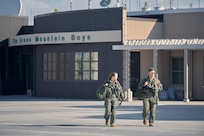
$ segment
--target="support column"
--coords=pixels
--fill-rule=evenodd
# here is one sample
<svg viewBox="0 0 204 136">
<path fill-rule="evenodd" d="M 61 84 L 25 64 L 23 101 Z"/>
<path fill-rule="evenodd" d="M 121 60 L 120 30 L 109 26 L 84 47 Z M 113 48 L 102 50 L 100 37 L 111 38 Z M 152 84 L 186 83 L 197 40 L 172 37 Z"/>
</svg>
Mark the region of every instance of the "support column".
<svg viewBox="0 0 204 136">
<path fill-rule="evenodd" d="M 125 50 L 124 52 L 123 50 L 123 88 L 127 97 L 126 96 L 127 100 L 127 101 L 131 101 L 132 100 L 132 96 L 129 95 L 131 95 L 130 92 L 131 94 L 130 89 L 130 54 L 129 50 Z"/>
<path fill-rule="evenodd" d="M 153 52 L 153 66 L 156 72 L 158 72 L 157 71 L 158 65 L 157 67 L 158 63 L 157 65 L 158 55 L 158 50 L 154 49 Z M 158 78 L 158 73 L 157 73 L 156 78 Z"/>
<path fill-rule="evenodd" d="M 190 102 L 188 92 L 189 94 L 189 91 L 188 88 L 189 90 L 188 85 L 188 72 L 189 74 L 188 69 L 189 66 L 188 61 L 188 50 L 186 49 L 184 49 L 184 102 L 190 103 L 188 102 Z"/>
</svg>

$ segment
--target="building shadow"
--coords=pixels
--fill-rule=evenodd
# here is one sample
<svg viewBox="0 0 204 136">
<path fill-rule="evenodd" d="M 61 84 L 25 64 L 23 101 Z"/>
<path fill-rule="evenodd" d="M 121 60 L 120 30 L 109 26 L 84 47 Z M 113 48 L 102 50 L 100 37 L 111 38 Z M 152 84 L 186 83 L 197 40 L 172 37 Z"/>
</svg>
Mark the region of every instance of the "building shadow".
<svg viewBox="0 0 204 136">
<path fill-rule="evenodd" d="M 166 120 L 179 121 L 177 120 L 184 121 L 204 121 L 204 105 L 161 105 L 157 106 L 156 116 L 156 120 Z M 143 107 L 141 106 L 119 106 L 117 110 L 117 119 L 128 120 L 142 120 L 142 113 Z M 81 108 L 93 108 L 97 110 L 98 109 L 104 109 L 104 106 L 102 105 L 88 105 L 84 106 L 76 106 L 74 107 Z M 81 117 L 84 118 L 90 118 L 103 119 L 103 114 L 105 113 L 101 113 L 101 115 L 87 116 Z"/>
</svg>

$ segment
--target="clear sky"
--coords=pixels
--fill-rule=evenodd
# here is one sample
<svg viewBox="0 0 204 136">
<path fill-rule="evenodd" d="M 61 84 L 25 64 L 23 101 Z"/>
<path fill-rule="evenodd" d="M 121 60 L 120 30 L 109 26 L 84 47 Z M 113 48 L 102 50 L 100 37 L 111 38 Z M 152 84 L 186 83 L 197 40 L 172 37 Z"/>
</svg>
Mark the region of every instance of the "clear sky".
<svg viewBox="0 0 204 136">
<path fill-rule="evenodd" d="M 56 9 L 59 11 L 67 11 L 71 10 L 71 6 L 70 5 L 71 1 L 72 1 L 72 10 L 79 10 L 88 9 L 88 0 L 27 0 L 22 0 L 22 4 L 23 6 L 22 11 L 22 15 L 29 16 L 29 24 L 32 25 L 33 23 L 33 17 L 36 15 L 49 13 L 54 12 L 55 8 Z M 190 4 L 193 8 L 197 8 L 199 7 L 204 8 L 204 0 L 125 0 L 120 0 L 120 6 L 122 6 L 122 1 L 125 3 L 128 11 L 139 11 L 144 6 L 144 2 L 148 2 L 148 5 L 153 8 L 154 7 L 159 6 L 163 6 L 167 9 L 170 8 L 170 1 L 171 1 L 171 3 L 172 7 L 179 8 L 190 8 Z M 90 8 L 93 9 L 98 8 L 102 8 L 100 5 L 101 0 L 91 0 L 91 4 Z M 118 0 L 111 0 L 109 7 L 116 7 L 116 1 Z"/>
</svg>

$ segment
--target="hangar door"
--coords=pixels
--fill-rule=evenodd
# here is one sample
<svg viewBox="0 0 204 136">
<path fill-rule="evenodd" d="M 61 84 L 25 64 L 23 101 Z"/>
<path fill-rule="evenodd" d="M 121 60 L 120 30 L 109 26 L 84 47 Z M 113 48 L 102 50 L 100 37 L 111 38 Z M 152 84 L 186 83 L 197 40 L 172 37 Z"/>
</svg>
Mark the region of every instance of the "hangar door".
<svg viewBox="0 0 204 136">
<path fill-rule="evenodd" d="M 130 64 L 130 83 L 131 89 L 133 93 L 133 96 L 135 96 L 135 92 L 137 88 L 138 84 L 140 80 L 140 52 L 131 52 L 130 55 L 131 55 L 130 59 L 131 57 Z"/>
<path fill-rule="evenodd" d="M 198 100 L 204 100 L 204 51 L 193 51 L 193 92 L 192 90 L 193 99 Z"/>
</svg>

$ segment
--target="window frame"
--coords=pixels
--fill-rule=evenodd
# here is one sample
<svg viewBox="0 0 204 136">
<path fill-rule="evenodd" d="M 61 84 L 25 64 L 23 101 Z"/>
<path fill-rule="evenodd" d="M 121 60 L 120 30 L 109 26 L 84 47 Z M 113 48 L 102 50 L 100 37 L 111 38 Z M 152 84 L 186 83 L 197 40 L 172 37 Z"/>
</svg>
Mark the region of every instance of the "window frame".
<svg viewBox="0 0 204 136">
<path fill-rule="evenodd" d="M 74 80 L 84 80 L 82 81 L 87 80 L 88 82 L 88 80 L 92 81 L 94 80 L 98 80 L 98 53 L 97 51 L 86 51 L 82 52 L 75 52 L 74 59 Z M 94 57 L 94 55 L 96 52 L 97 57 Z M 93 64 L 97 65 L 97 66 L 93 66 Z M 85 68 L 86 66 L 86 70 Z M 80 55 L 77 55 L 78 54 Z M 86 56 L 87 55 L 89 56 Z"/>
<path fill-rule="evenodd" d="M 182 57 L 172 57 L 171 60 L 171 83 L 175 85 L 183 85 L 184 83 L 184 58 Z M 181 63 L 178 65 L 182 65 L 177 69 L 174 69 L 174 61 L 175 59 L 179 61 L 179 59 Z M 176 73 L 177 77 L 176 78 L 174 77 Z M 175 79 L 178 79 L 178 81 L 173 80 Z M 181 76 L 178 75 L 179 73 L 180 75 Z"/>
</svg>

